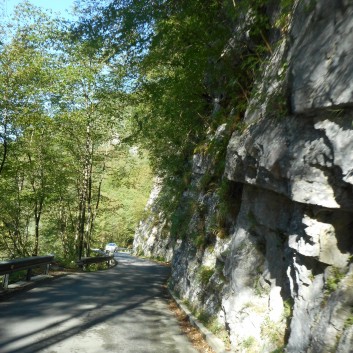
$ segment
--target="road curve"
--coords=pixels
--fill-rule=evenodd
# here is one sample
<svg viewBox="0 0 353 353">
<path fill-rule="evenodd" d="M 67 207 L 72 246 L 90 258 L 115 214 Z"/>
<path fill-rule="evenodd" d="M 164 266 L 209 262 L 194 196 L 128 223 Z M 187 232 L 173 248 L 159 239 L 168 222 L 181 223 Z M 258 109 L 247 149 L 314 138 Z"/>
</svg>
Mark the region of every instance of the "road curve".
<svg viewBox="0 0 353 353">
<path fill-rule="evenodd" d="M 0 353 L 114 353 L 196 353 L 190 342 L 181 332 L 174 316 L 168 309 L 166 295 L 163 287 L 169 274 L 169 268 L 124 254 L 118 254 L 117 259 L 119 265 L 106 271 L 70 275 L 40 284 L 29 291 L 20 293 L 6 300 L 0 302 Z"/>
</svg>

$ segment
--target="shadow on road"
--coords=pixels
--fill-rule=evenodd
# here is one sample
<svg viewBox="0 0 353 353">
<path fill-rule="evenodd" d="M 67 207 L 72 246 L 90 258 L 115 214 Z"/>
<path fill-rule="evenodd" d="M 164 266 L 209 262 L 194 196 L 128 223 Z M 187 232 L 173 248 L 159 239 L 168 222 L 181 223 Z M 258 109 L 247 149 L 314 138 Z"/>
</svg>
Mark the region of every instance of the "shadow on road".
<svg viewBox="0 0 353 353">
<path fill-rule="evenodd" d="M 140 314 L 148 318 L 149 328 L 162 320 L 160 312 L 149 308 L 148 302 L 167 297 L 167 293 L 163 289 L 170 272 L 168 267 L 155 264 L 147 261 L 142 261 L 125 255 L 118 259 L 120 265 L 109 270 L 92 273 L 77 274 L 63 277 L 47 283 L 43 283 L 31 291 L 18 294 L 4 302 L 0 302 L 0 352 L 7 353 L 32 353 L 41 351 L 50 346 L 55 346 L 73 336 L 81 334 L 103 322 L 113 319 L 119 325 L 123 325 L 128 321 L 132 323 L 139 319 Z M 143 339 L 144 332 L 131 332 L 131 336 L 136 340 Z"/>
</svg>

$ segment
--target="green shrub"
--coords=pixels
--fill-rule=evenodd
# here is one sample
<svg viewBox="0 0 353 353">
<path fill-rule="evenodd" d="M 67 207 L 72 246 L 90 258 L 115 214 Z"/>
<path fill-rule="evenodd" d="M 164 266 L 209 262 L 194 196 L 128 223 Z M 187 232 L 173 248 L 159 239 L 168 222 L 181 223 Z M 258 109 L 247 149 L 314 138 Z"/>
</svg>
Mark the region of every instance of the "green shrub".
<svg viewBox="0 0 353 353">
<path fill-rule="evenodd" d="M 246 349 L 247 353 L 248 352 L 255 346 L 256 346 L 256 339 L 252 336 L 249 337 L 243 341 L 241 342 L 241 346 Z"/>
<path fill-rule="evenodd" d="M 352 306 L 350 314 L 346 320 L 345 319 L 344 328 L 346 329 L 351 326 L 353 326 L 353 308 Z"/>
<path fill-rule="evenodd" d="M 270 342 L 278 347 L 277 349 L 281 349 L 282 346 L 283 348 L 284 342 L 284 333 L 285 335 L 284 328 L 280 323 L 274 322 L 268 317 L 266 317 L 261 326 L 261 334 L 262 338 L 267 338 Z"/>
<path fill-rule="evenodd" d="M 201 284 L 205 286 L 209 283 L 210 279 L 214 273 L 215 271 L 215 269 L 205 266 L 201 266 L 199 269 L 197 277 Z"/>
<path fill-rule="evenodd" d="M 327 277 L 325 285 L 325 293 L 328 295 L 337 290 L 338 286 L 340 282 L 344 277 L 345 276 L 338 268 L 332 267 L 330 273 L 331 274 Z"/>
</svg>

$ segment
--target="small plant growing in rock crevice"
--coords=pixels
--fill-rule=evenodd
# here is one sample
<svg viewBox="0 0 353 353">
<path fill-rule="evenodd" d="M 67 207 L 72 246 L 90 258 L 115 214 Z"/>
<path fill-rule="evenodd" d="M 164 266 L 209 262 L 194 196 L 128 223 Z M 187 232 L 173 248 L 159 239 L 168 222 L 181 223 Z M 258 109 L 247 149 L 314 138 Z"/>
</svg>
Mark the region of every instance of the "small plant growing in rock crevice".
<svg viewBox="0 0 353 353">
<path fill-rule="evenodd" d="M 344 329 L 348 329 L 349 327 L 353 326 L 353 307 L 351 307 L 351 311 L 349 316 L 346 319 L 344 323 Z"/>
<path fill-rule="evenodd" d="M 204 311 L 200 311 L 194 314 L 196 315 L 196 316 L 199 321 L 209 330 L 224 342 L 226 346 L 230 346 L 229 336 L 223 325 L 221 325 L 216 317 Z"/>
<path fill-rule="evenodd" d="M 330 274 L 327 278 L 325 284 L 325 294 L 328 295 L 329 295 L 338 289 L 338 286 L 340 282 L 344 277 L 345 276 L 338 268 L 334 267 L 332 267 L 330 273 Z"/>
<path fill-rule="evenodd" d="M 255 294 L 260 297 L 269 296 L 271 288 L 270 284 L 266 283 L 262 278 L 262 271 L 260 267 L 259 266 L 258 273 L 254 279 L 253 286 Z"/>
<path fill-rule="evenodd" d="M 283 318 L 287 320 L 292 317 L 293 312 L 293 308 L 294 302 L 292 298 L 288 299 L 283 302 L 284 311 L 283 309 Z"/>
<path fill-rule="evenodd" d="M 190 236 L 190 237 L 192 240 L 193 245 L 198 249 L 204 249 L 206 245 L 207 240 L 205 236 L 202 232 L 198 233 L 192 233 Z"/>
<path fill-rule="evenodd" d="M 249 353 L 253 352 L 257 352 L 258 345 L 256 339 L 252 336 L 250 336 L 244 340 L 240 343 L 240 346 L 246 350 L 246 352 L 250 352 Z"/>
<path fill-rule="evenodd" d="M 214 273 L 215 271 L 215 269 L 205 266 L 201 266 L 198 272 L 197 277 L 200 282 L 203 286 L 205 286 L 209 283 L 210 279 Z"/>
<path fill-rule="evenodd" d="M 262 338 L 266 338 L 269 341 L 274 345 L 278 347 L 277 349 L 281 349 L 284 345 L 285 333 L 284 325 L 280 323 L 274 322 L 268 317 L 266 317 L 261 326 L 261 334 Z"/>
<path fill-rule="evenodd" d="M 136 250 L 136 255 L 142 257 L 144 256 L 144 251 L 142 247 L 142 245 L 139 245 Z"/>
</svg>

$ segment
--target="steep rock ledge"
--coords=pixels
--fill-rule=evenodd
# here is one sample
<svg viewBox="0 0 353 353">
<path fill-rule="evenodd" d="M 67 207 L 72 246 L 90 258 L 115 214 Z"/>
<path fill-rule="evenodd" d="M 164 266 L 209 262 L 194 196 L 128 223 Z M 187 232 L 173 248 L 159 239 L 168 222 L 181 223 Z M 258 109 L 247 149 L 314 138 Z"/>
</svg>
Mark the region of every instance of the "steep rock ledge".
<svg viewBox="0 0 353 353">
<path fill-rule="evenodd" d="M 184 192 L 179 207 L 183 208 L 191 199 L 196 203 L 186 229 L 189 234 L 199 234 L 201 223 L 206 240 L 201 245 L 195 236 L 176 238 L 165 233 L 167 220 L 161 210 L 155 209 L 152 216 L 140 225 L 134 244 L 135 250 L 156 257 L 164 257 L 172 262 L 171 287 L 197 311 L 205 317 L 217 319 L 218 324 L 228 331 L 233 352 L 350 352 L 353 345 L 353 116 L 352 62 L 353 58 L 352 4 L 348 1 L 327 0 L 315 3 L 303 1 L 296 7 L 286 41 L 277 46 L 255 89 L 245 116 L 246 127 L 243 132 L 235 131 L 228 143 L 225 172 L 222 180 L 228 184 L 231 212 L 227 213 L 222 228 L 216 227 L 214 221 L 219 215 L 219 187 L 201 188 L 202 179 L 215 173 L 207 153 L 196 154 L 193 159 L 193 172 L 189 186 Z M 219 127 L 216 138 L 222 138 Z"/>
</svg>

